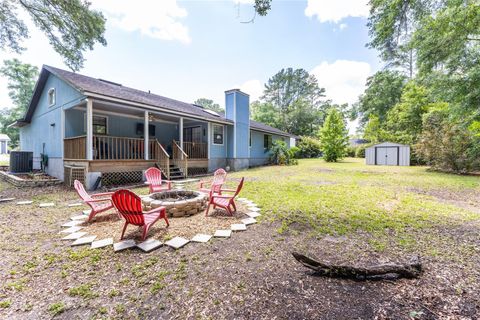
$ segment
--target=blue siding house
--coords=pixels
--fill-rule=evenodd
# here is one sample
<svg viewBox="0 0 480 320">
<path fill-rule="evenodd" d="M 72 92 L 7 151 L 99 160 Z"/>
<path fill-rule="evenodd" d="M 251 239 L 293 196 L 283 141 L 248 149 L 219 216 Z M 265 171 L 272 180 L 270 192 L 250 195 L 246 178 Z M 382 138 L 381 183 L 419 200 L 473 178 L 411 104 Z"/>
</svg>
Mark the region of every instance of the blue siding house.
<svg viewBox="0 0 480 320">
<path fill-rule="evenodd" d="M 153 166 L 160 167 L 169 180 L 213 171 L 221 167 L 239 170 L 268 163 L 272 141 L 281 139 L 291 146 L 294 136 L 250 119 L 249 96 L 237 89 L 225 91 L 225 114 L 219 114 L 202 107 L 127 87 L 115 82 L 90 77 L 48 66 L 43 66 L 28 109 L 23 119 L 18 120 L 15 125 L 20 128 L 20 150 L 34 152 L 34 168 L 40 168 L 41 154 L 48 156 L 47 173 L 69 183 L 75 178 L 83 180 L 90 189 L 100 179 L 105 184 L 141 179 L 143 170 Z"/>
</svg>

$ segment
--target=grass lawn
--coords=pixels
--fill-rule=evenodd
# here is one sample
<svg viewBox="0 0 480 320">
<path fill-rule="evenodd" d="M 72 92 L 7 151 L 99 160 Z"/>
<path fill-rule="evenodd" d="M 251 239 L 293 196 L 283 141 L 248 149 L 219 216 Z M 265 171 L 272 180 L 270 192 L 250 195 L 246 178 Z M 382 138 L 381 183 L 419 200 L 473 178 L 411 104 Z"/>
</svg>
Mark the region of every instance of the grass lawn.
<svg viewBox="0 0 480 320">
<path fill-rule="evenodd" d="M 480 317 L 480 178 L 430 172 L 424 167 L 384 167 L 366 166 L 359 159 L 347 159 L 340 163 L 328 164 L 320 160 L 302 160 L 298 166 L 284 167 L 265 167 L 229 174 L 230 187 L 242 176 L 246 176 L 246 183 L 241 195 L 258 203 L 263 209 L 261 223 L 226 240 L 215 239 L 207 244 L 189 244 L 178 252 L 164 247 L 149 254 L 133 250 L 115 253 L 110 249 L 91 250 L 83 248 L 69 249 L 68 243 L 60 240 L 60 225 L 83 209 L 61 206 L 39 209 L 35 205 L 19 207 L 12 203 L 0 204 L 0 281 L 0 318 L 110 318 L 281 319 L 441 319 L 474 319 Z M 392 282 L 363 282 L 317 277 L 296 262 L 290 254 L 294 249 L 327 261 L 360 265 L 408 260 L 412 255 L 420 255 L 426 269 L 420 279 Z M 19 191 L 0 181 L 0 197 L 14 196 L 21 200 L 72 202 L 77 196 L 70 190 L 61 187 Z M 148 190 L 141 188 L 134 191 L 145 194 Z"/>
<path fill-rule="evenodd" d="M 5 166 L 9 165 L 10 157 L 9 155 L 4 154 L 0 154 L 0 166 Z"/>
</svg>

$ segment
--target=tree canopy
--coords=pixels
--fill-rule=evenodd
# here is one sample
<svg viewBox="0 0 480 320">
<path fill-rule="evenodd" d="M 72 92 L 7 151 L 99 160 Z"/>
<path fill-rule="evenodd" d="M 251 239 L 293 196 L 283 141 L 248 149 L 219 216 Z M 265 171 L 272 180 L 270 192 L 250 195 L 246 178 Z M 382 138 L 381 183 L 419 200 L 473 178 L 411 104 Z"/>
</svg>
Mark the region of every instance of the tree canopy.
<svg viewBox="0 0 480 320">
<path fill-rule="evenodd" d="M 33 93 L 33 92 L 38 75 L 38 68 L 32 65 L 23 63 L 17 59 L 10 60 L 5 60 L 3 67 L 0 68 L 0 74 L 8 79 L 7 87 L 9 96 L 13 102 L 13 106 L 9 108 L 5 108 L 0 111 L 0 132 L 9 135 L 12 147 L 17 147 L 19 138 L 18 135 L 18 129 L 16 128 L 9 127 L 14 121 L 22 117 L 26 111 Z"/>
<path fill-rule="evenodd" d="M 210 110 L 217 112 L 222 112 L 225 110 L 219 104 L 214 102 L 213 100 L 205 98 L 200 98 L 194 101 L 195 106 L 196 105 L 198 105 Z"/>
<path fill-rule="evenodd" d="M 106 21 L 102 13 L 91 9 L 89 1 L 77 0 L 1 0 L 0 5 L 0 48 L 4 50 L 8 49 L 18 53 L 24 49 L 20 43 L 29 36 L 29 31 L 25 22 L 19 18 L 19 9 L 27 12 L 37 28 L 41 30 L 47 37 L 54 50 L 62 56 L 66 65 L 76 72 L 83 67 L 84 58 L 83 54 L 87 49 L 92 50 L 96 42 L 106 46 L 104 35 Z"/>
<path fill-rule="evenodd" d="M 346 128 L 345 121 L 341 112 L 335 108 L 331 108 L 328 112 L 325 122 L 322 128 L 320 129 L 319 134 L 321 149 L 323 153 L 323 158 L 328 162 L 336 162 L 344 157 L 346 154 L 348 143 L 348 132 Z"/>
</svg>

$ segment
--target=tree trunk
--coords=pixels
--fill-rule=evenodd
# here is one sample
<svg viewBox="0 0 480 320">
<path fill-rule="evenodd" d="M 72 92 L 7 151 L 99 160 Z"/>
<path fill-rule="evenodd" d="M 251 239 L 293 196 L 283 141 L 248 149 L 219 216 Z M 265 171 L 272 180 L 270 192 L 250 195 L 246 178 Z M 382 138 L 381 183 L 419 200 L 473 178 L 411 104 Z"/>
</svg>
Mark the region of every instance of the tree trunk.
<svg viewBox="0 0 480 320">
<path fill-rule="evenodd" d="M 406 278 L 410 279 L 419 277 L 422 271 L 422 267 L 419 256 L 415 256 L 409 263 L 403 264 L 392 264 L 394 263 L 376 265 L 367 267 L 357 267 L 345 265 L 333 265 L 315 260 L 299 253 L 293 251 L 294 258 L 308 268 L 314 270 L 316 275 L 325 276 L 336 278 L 346 278 L 360 281 L 371 280 L 396 280 L 402 278 Z"/>
</svg>

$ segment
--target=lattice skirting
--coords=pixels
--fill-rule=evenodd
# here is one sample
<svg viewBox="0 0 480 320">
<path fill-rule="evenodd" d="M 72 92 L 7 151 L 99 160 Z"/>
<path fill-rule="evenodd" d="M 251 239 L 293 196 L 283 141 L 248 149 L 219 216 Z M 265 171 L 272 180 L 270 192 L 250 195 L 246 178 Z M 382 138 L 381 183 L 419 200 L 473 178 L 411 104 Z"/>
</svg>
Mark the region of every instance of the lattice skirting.
<svg viewBox="0 0 480 320">
<path fill-rule="evenodd" d="M 64 182 L 66 186 L 73 187 L 74 182 L 75 180 L 79 180 L 82 184 L 85 184 L 85 169 L 84 167 L 64 166 Z"/>
<path fill-rule="evenodd" d="M 192 167 L 193 168 L 188 168 L 188 175 L 189 177 L 199 175 L 203 175 L 207 173 L 208 172 L 208 168 Z"/>
<path fill-rule="evenodd" d="M 129 171 L 127 172 L 108 172 L 102 173 L 102 186 L 116 186 L 133 183 L 138 183 L 142 182 L 143 178 L 143 171 Z"/>
</svg>

